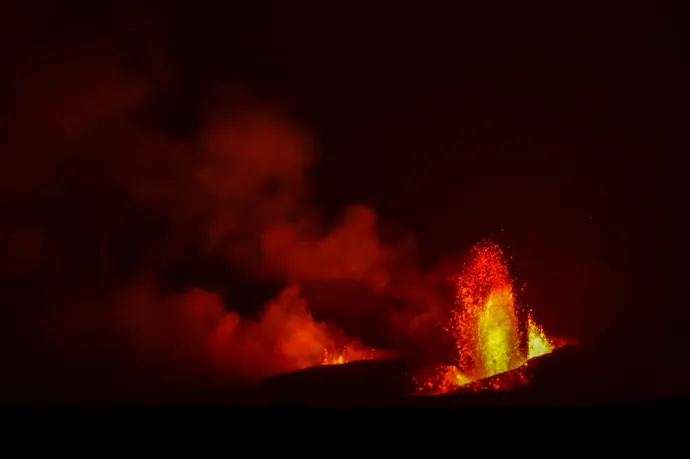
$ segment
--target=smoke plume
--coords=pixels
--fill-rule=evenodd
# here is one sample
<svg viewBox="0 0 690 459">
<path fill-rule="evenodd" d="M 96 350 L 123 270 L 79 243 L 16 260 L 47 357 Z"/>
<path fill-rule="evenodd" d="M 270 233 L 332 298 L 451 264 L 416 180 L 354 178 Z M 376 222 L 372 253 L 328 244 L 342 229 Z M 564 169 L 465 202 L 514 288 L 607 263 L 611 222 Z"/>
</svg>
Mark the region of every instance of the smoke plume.
<svg viewBox="0 0 690 459">
<path fill-rule="evenodd" d="M 167 101 L 182 86 L 157 37 L 127 30 L 48 43 L 35 33 L 37 25 L 19 10 L 11 32 L 32 53 L 9 53 L 0 142 L 0 205 L 0 268 L 6 321 L 2 340 L 4 372 L 19 381 L 28 376 L 54 383 L 61 378 L 95 378 L 98 371 L 106 381 L 118 372 L 150 375 L 157 371 L 166 378 L 208 374 L 234 381 L 249 381 L 321 363 L 325 349 L 347 344 L 355 349 L 366 349 L 356 335 L 390 349 L 411 347 L 443 309 L 444 270 L 429 274 L 416 269 L 403 243 L 379 239 L 375 211 L 359 204 L 346 208 L 337 222 L 323 221 L 308 199 L 307 172 L 316 157 L 316 145 L 307 128 L 292 120 L 289 114 L 250 92 L 215 88 L 203 96 L 197 125 L 185 132 L 165 124 Z M 191 281 L 164 282 L 166 268 L 203 257 L 221 260 L 220 280 L 214 287 Z M 259 285 L 278 286 L 252 311 L 242 304 L 248 298 L 222 289 L 236 271 Z M 141 46 L 122 46 L 123 36 Z M 376 337 L 371 328 L 387 332 Z"/>
</svg>

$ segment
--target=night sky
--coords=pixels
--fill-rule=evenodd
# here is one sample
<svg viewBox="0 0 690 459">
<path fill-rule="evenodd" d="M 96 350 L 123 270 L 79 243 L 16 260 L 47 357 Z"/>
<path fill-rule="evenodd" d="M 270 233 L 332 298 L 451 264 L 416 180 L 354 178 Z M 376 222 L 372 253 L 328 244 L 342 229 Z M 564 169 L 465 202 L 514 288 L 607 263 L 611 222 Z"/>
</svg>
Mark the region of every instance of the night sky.
<svg viewBox="0 0 690 459">
<path fill-rule="evenodd" d="M 307 174 L 307 195 L 328 221 L 350 204 L 363 203 L 376 211 L 382 228 L 416 236 L 419 265 L 428 270 L 443 257 L 462 254 L 481 238 L 494 238 L 512 257 L 511 268 L 519 283 L 528 283 L 523 297 L 535 310 L 547 330 L 597 344 L 658 378 L 671 378 L 679 388 L 688 380 L 665 373 L 687 347 L 685 303 L 673 294 L 674 231 L 671 220 L 674 199 L 671 160 L 678 147 L 672 133 L 680 118 L 674 110 L 683 55 L 678 22 L 669 12 L 627 4 L 623 9 L 579 4 L 571 9 L 545 1 L 536 6 L 463 6 L 456 2 L 396 2 L 392 7 L 365 1 L 334 6 L 327 2 L 298 0 L 243 6 L 233 2 L 189 2 L 110 6 L 85 2 L 41 2 L 42 8 L 13 7 L 3 20 L 2 49 L 12 70 L 51 55 L 54 45 L 75 53 L 96 36 L 115 44 L 133 68 L 152 66 L 151 55 L 164 62 L 161 78 L 167 82 L 141 119 L 175 139 L 193 136 L 222 88 L 232 85 L 236 91 L 280 105 L 315 137 L 317 157 Z M 35 308 L 17 286 L 18 276 L 3 281 L 8 310 L 23 310 L 17 316 L 30 317 Z M 24 217 L 17 197 L 6 192 L 4 224 Z M 6 126 L 19 116 L 7 102 L 3 111 Z M 209 271 L 189 258 L 190 270 Z M 11 89 L 13 70 L 2 77 Z M 1 156 L 18 154 L 6 145 Z M 136 247 L 138 234 L 124 244 Z M 2 100 L 12 99 L 9 88 Z"/>
</svg>

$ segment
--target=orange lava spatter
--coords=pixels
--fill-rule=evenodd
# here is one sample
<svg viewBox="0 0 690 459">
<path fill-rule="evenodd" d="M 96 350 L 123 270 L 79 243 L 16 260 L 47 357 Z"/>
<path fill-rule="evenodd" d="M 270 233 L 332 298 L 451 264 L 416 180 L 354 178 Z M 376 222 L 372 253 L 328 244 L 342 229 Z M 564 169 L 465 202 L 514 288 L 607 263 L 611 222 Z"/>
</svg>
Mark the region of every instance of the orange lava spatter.
<svg viewBox="0 0 690 459">
<path fill-rule="evenodd" d="M 528 360 L 551 352 L 555 347 L 552 341 L 529 313 L 526 326 L 527 347 L 522 345 L 517 303 L 513 286 L 503 254 L 498 245 L 490 241 L 483 241 L 472 248 L 470 260 L 460 275 L 454 278 L 457 288 L 454 308 L 451 312 L 450 324 L 446 330 L 452 335 L 455 343 L 454 365 L 445 365 L 435 368 L 431 376 L 415 379 L 418 392 L 442 393 L 464 388 L 474 390 L 495 390 L 506 389 L 526 382 L 526 376 L 518 372 L 505 373 L 523 366 Z"/>
<path fill-rule="evenodd" d="M 330 350 L 328 349 L 324 350 L 324 357 L 320 365 L 335 365 L 364 360 L 372 360 L 379 357 L 380 352 L 373 349 L 369 350 L 357 349 L 351 346 L 345 346 L 340 350 Z"/>
</svg>

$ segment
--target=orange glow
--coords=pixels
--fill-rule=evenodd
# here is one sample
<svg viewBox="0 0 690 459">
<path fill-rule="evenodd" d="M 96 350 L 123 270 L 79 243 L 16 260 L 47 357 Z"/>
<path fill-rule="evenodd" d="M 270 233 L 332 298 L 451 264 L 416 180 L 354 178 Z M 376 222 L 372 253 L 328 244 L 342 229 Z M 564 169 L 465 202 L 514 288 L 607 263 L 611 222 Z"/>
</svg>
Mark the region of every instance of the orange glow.
<svg viewBox="0 0 690 459">
<path fill-rule="evenodd" d="M 555 347 L 551 340 L 545 334 L 541 326 L 536 323 L 531 315 L 528 317 L 528 359 L 536 357 L 550 353 Z"/>
<path fill-rule="evenodd" d="M 323 365 L 337 365 L 356 361 L 373 359 L 378 358 L 380 353 L 374 349 L 368 350 L 357 349 L 356 347 L 350 346 L 344 346 L 341 351 L 325 349 L 324 352 L 324 357 L 321 363 Z"/>
<path fill-rule="evenodd" d="M 438 366 L 430 377 L 416 378 L 418 392 L 442 393 L 453 391 L 461 387 L 471 390 L 500 390 L 526 383 L 526 376 L 521 372 L 505 373 L 511 370 L 521 367 L 530 359 L 546 354 L 554 350 L 555 345 L 536 322 L 530 312 L 527 322 L 527 350 L 521 346 L 520 327 L 515 292 L 502 251 L 495 243 L 483 241 L 472 248 L 470 261 L 459 276 L 454 279 L 457 289 L 455 304 L 447 331 L 453 336 L 456 348 L 455 365 Z"/>
</svg>

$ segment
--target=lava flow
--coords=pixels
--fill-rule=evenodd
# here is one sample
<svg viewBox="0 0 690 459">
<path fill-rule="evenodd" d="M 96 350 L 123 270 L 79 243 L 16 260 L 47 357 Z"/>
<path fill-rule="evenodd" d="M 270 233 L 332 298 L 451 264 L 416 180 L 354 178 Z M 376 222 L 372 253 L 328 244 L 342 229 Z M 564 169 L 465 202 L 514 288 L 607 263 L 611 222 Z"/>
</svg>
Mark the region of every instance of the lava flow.
<svg viewBox="0 0 690 459">
<path fill-rule="evenodd" d="M 415 378 L 418 392 L 443 393 L 463 388 L 471 390 L 506 389 L 526 382 L 526 376 L 519 372 L 505 373 L 523 366 L 528 360 L 552 352 L 556 346 L 534 319 L 533 315 L 529 312 L 526 327 L 526 346 L 521 345 L 525 340 L 521 338 L 518 310 L 514 289 L 502 251 L 495 243 L 483 241 L 472 248 L 471 260 L 462 273 L 454 279 L 457 285 L 455 305 L 451 312 L 450 325 L 445 330 L 451 334 L 455 344 L 454 365 L 443 365 L 435 368 L 432 376 Z M 491 377 L 489 385 L 478 383 Z"/>
</svg>

